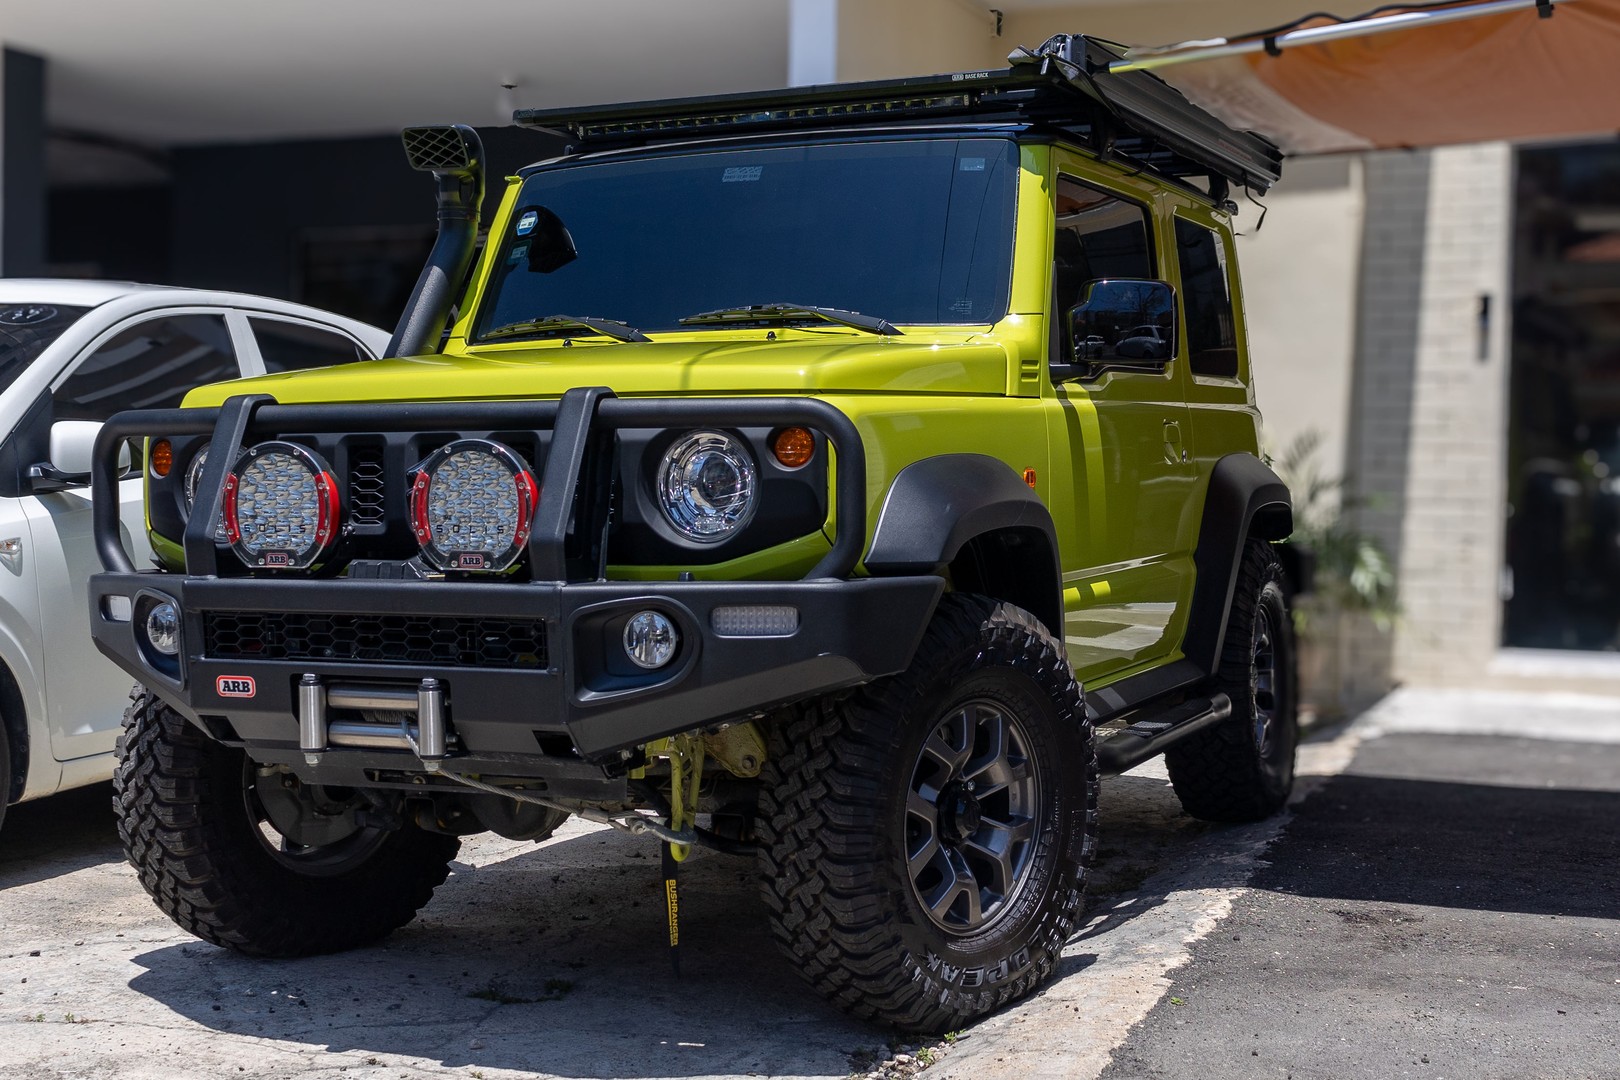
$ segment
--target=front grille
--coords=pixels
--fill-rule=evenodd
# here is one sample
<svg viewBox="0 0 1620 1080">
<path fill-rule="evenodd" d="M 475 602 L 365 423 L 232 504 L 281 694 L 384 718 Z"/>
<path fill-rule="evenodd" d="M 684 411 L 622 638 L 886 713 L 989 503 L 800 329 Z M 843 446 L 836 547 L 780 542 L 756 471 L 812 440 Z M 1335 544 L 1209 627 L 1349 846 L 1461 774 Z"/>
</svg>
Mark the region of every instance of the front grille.
<svg viewBox="0 0 1620 1080">
<path fill-rule="evenodd" d="M 276 660 L 320 660 L 467 667 L 539 669 L 548 667 L 546 628 L 544 621 L 410 615 L 367 615 L 230 612 L 205 612 L 205 657 L 212 659 Z"/>
<path fill-rule="evenodd" d="M 359 447 L 352 451 L 350 457 L 350 522 L 359 526 L 381 526 L 385 519 L 385 475 L 382 449 L 378 447 Z"/>
</svg>

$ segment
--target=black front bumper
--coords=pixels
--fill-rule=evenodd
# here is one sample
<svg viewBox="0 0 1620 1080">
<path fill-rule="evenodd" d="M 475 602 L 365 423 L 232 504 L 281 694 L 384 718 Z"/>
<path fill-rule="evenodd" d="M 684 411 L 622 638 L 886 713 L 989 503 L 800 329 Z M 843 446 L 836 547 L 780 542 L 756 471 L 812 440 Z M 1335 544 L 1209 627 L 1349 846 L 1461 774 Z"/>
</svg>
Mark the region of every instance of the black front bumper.
<svg viewBox="0 0 1620 1080">
<path fill-rule="evenodd" d="M 119 413 L 102 428 L 92 477 L 96 543 L 106 571 L 91 578 L 89 615 L 99 649 L 219 742 L 246 748 L 256 761 L 288 764 L 327 783 L 357 784 L 424 771 L 423 750 L 412 736 L 407 703 L 418 700 L 418 734 L 435 748 L 446 734 L 447 767 L 493 776 L 544 778 L 555 794 L 572 782 L 583 798 L 622 751 L 662 737 L 870 681 L 908 666 L 944 585 L 935 575 L 850 580 L 865 541 L 865 468 L 860 436 L 845 415 L 817 399 L 617 399 L 603 388 L 581 388 L 553 401 L 284 406 L 263 397 L 233 397 L 220 408 Z M 209 456 L 184 538 L 185 572 L 136 571 L 118 535 L 115 465 L 119 440 L 144 435 L 211 435 L 214 445 L 243 445 L 290 431 L 452 431 L 477 429 L 545 432 L 542 493 L 517 581 L 413 580 L 408 578 L 251 576 L 217 547 L 207 523 L 219 519 L 229 455 Z M 836 533 L 830 550 L 804 580 L 766 582 L 606 581 L 599 535 L 610 519 L 608 492 L 591 464 L 612 455 L 619 428 L 712 424 L 807 424 L 821 431 L 838 453 Z M 657 670 L 641 670 L 626 655 L 623 627 L 633 614 L 651 609 L 672 620 L 680 639 L 674 657 Z M 797 625 L 769 636 L 715 620 L 716 608 L 793 608 Z M 162 656 L 147 639 L 146 614 L 161 602 L 173 603 L 182 617 L 179 655 Z M 328 706 L 344 713 L 329 726 Z"/>
<path fill-rule="evenodd" d="M 618 751 L 656 738 L 862 683 L 907 667 L 944 585 L 937 576 L 786 582 L 643 582 L 498 584 L 439 582 L 267 580 L 205 578 L 152 571 L 96 574 L 89 583 L 93 634 L 100 650 L 215 738 L 248 748 L 255 760 L 302 764 L 296 694 L 306 674 L 327 682 L 403 689 L 434 677 L 445 687 L 457 767 L 497 775 L 547 775 L 547 748 L 564 734 L 586 761 L 605 761 Z M 680 647 L 666 668 L 644 673 L 623 661 L 622 628 L 631 614 L 651 609 L 670 617 L 680 633 Z M 788 637 L 726 637 L 714 631 L 714 608 L 752 605 L 792 606 L 798 613 L 798 629 Z M 141 610 L 159 597 L 175 602 L 183 616 L 181 658 L 167 661 L 146 644 Z M 406 752 L 330 748 L 322 758 L 326 767 L 411 767 Z M 468 634 L 461 642 L 401 641 L 416 620 L 437 628 L 442 638 Z M 378 662 L 355 639 L 380 635 L 398 659 Z M 264 630 L 282 615 L 297 617 L 303 633 Z M 516 624 L 530 651 L 518 653 L 501 634 Z M 479 635 L 492 639 L 498 666 L 480 654 Z M 239 612 L 254 617 L 253 637 L 241 633 Z M 111 597 L 129 597 L 129 618 Z M 324 630 L 307 632 L 312 616 Z M 408 659 L 420 647 L 426 659 Z"/>
</svg>

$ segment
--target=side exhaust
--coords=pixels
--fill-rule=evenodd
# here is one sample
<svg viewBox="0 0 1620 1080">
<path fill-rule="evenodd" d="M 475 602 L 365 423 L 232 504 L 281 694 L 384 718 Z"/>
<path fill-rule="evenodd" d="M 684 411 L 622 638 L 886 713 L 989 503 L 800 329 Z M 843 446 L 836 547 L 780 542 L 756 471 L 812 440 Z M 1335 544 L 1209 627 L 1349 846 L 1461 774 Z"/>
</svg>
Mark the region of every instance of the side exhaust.
<svg viewBox="0 0 1620 1080">
<path fill-rule="evenodd" d="M 475 248 L 480 209 L 484 193 L 483 148 L 477 132 L 465 125 L 404 128 L 401 139 L 411 168 L 431 172 L 435 176 L 438 230 L 435 244 L 387 348 L 386 356 L 407 356 L 436 351 L 457 292 L 465 280 Z"/>
</svg>

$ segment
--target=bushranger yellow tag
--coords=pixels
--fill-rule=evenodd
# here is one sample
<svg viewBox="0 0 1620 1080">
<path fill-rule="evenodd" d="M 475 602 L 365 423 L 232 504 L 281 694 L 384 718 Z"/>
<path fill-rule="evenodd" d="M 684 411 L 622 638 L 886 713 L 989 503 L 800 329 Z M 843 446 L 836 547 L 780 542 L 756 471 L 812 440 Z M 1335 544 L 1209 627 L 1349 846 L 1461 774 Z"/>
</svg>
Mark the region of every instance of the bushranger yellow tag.
<svg viewBox="0 0 1620 1080">
<path fill-rule="evenodd" d="M 679 928 L 678 863 L 672 845 L 665 842 L 662 846 L 662 870 L 666 907 L 670 953 L 673 973 L 678 977 L 680 973 L 679 952 Z"/>
</svg>

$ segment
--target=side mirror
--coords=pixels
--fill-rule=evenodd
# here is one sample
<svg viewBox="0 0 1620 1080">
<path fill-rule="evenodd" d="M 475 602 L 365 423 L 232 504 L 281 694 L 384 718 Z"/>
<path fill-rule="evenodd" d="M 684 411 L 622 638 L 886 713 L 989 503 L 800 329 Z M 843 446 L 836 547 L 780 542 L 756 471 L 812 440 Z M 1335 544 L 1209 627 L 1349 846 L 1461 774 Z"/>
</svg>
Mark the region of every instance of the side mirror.
<svg viewBox="0 0 1620 1080">
<path fill-rule="evenodd" d="M 521 208 L 517 214 L 515 230 L 518 238 L 511 251 L 510 261 L 525 260 L 531 272 L 549 274 L 575 260 L 578 253 L 570 234 L 559 216 L 546 207 L 532 205 Z"/>
<path fill-rule="evenodd" d="M 1158 371 L 1173 357 L 1177 339 L 1174 289 L 1166 282 L 1144 279 L 1101 279 L 1088 283 L 1083 300 L 1066 313 L 1068 332 L 1068 363 L 1080 369 L 1074 377 L 1089 378 L 1109 369 Z"/>
<path fill-rule="evenodd" d="M 65 420 L 53 423 L 50 431 L 48 461 L 31 466 L 28 471 L 31 489 L 37 493 L 56 491 L 88 485 L 92 466 L 94 445 L 103 424 L 97 421 Z M 118 466 L 121 475 L 133 466 L 128 441 L 120 446 Z"/>
</svg>

